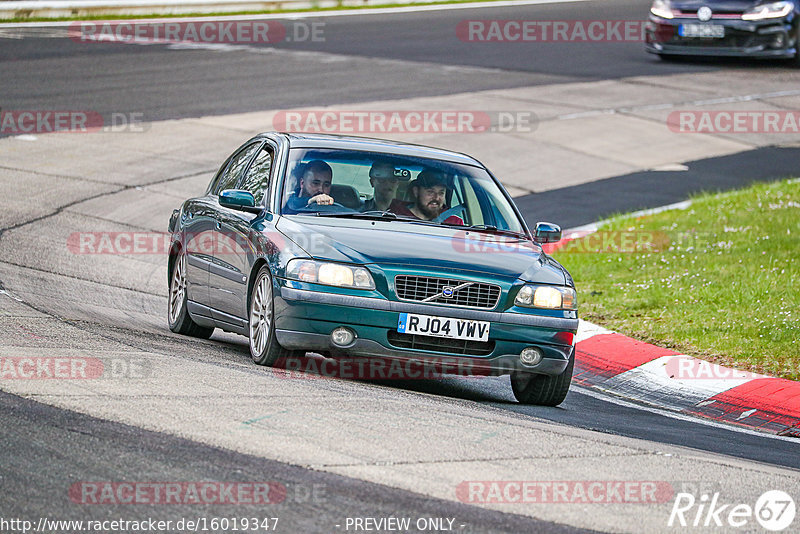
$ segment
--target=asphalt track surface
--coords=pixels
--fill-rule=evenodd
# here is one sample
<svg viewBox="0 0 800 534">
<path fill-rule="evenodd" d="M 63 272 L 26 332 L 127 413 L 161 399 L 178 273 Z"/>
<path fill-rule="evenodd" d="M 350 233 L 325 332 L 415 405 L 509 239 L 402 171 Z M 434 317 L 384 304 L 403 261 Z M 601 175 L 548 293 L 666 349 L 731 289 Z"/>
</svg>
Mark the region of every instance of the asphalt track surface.
<svg viewBox="0 0 800 534">
<path fill-rule="evenodd" d="M 596 46 L 568 44 L 503 46 L 463 43 L 452 37 L 453 24 L 466 18 L 613 19 L 639 20 L 649 3 L 612 1 L 503 9 L 502 17 L 492 10 L 444 11 L 386 16 L 368 15 L 327 19 L 325 43 L 283 43 L 267 54 L 256 45 L 236 50 L 213 49 L 177 50 L 166 46 L 88 45 L 48 37 L 0 40 L 0 106 L 7 109 L 92 109 L 102 112 L 141 112 L 147 121 L 249 111 L 459 93 L 484 89 L 711 70 L 719 67 L 702 61 L 664 64 L 642 53 L 640 43 Z M 280 511 L 282 519 L 308 531 L 330 530 L 332 519 L 344 515 L 430 515 L 458 517 L 474 532 L 570 532 L 574 529 L 523 517 L 432 499 L 397 489 L 256 458 L 59 409 L 2 392 L 0 497 L 5 515 L 53 515 L 70 510 L 63 487 L 71 481 L 120 478 L 120 466 L 131 478 L 253 480 L 262 477 L 295 485 L 321 483 L 327 488 L 325 502 L 294 502 Z M 388 390 L 424 392 L 510 411 L 530 418 L 711 452 L 778 466 L 800 468 L 796 443 L 668 416 L 630 405 L 621 406 L 575 387 L 560 408 L 522 407 L 508 399 L 508 384 L 499 380 L 477 384 L 449 378 L 441 381 L 384 384 Z M 749 181 L 746 165 L 767 165 L 766 180 L 791 175 L 796 149 L 766 149 L 738 155 L 697 162 L 666 180 L 666 173 L 619 177 L 518 199 L 522 210 L 541 219 L 551 218 L 566 227 L 588 223 L 614 212 L 653 207 L 685 199 L 693 191 L 733 188 Z M 139 332 L 113 327 L 112 334 L 133 345 L 149 343 L 155 334 L 144 324 Z M 213 357 L 235 361 L 247 360 L 245 345 L 217 343 Z M 560 218 L 551 206 L 576 201 L 575 216 Z M 169 510 L 169 518 L 197 514 L 197 508 Z M 303 50 L 320 54 L 300 57 L 283 54 L 279 50 Z M 651 179 L 662 186 L 633 189 L 630 185 Z M 599 196 L 610 202 L 581 205 L 581 199 Z M 96 517 L 114 517 L 118 510 L 105 508 L 96 512 Z M 203 509 L 204 515 L 225 515 L 227 510 Z M 103 332 L 103 322 L 86 327 Z M 735 69 L 740 63 L 726 62 L 725 67 Z"/>
<path fill-rule="evenodd" d="M 4 414 L 0 443 L 5 451 L 13 451 L 13 461 L 4 461 L 0 494 L 4 517 L 37 518 L 75 518 L 74 505 L 63 490 L 75 483 L 74 471 L 79 471 L 84 481 L 117 479 L 150 480 L 182 480 L 259 481 L 281 484 L 285 490 L 274 504 L 230 505 L 220 504 L 205 506 L 173 505 L 167 513 L 152 504 L 149 511 L 136 510 L 134 515 L 125 504 L 107 505 L 90 518 L 142 520 L 148 513 L 159 520 L 205 517 L 278 517 L 278 532 L 316 532 L 342 530 L 347 517 L 455 517 L 454 529 L 463 532 L 493 532 L 512 533 L 530 531 L 564 534 L 587 531 L 515 515 L 483 510 L 463 504 L 429 498 L 387 487 L 211 447 L 161 433 L 156 433 L 55 408 L 0 392 L 0 409 Z M 54 461 L 74 468 L 53 470 L 46 467 Z"/>
<path fill-rule="evenodd" d="M 755 181 L 771 181 L 794 177 L 797 173 L 797 162 L 800 158 L 800 149 L 792 147 L 765 147 L 731 155 L 705 159 L 686 163 L 687 171 L 644 171 L 519 197 L 515 200 L 527 221 L 552 221 L 566 228 L 572 228 L 596 222 L 616 214 L 660 207 L 683 201 L 695 194 L 720 192 L 750 185 Z M 562 206 L 570 206 L 570 210 L 564 210 Z"/>
<path fill-rule="evenodd" d="M 161 45 L 137 46 L 115 43 L 84 43 L 52 38 L 3 39 L 0 49 L 2 106 L 7 109 L 36 109 L 45 100 L 49 109 L 91 109 L 106 115 L 111 112 L 142 113 L 145 121 L 224 114 L 264 109 L 277 109 L 439 95 L 573 81 L 587 81 L 630 76 L 698 72 L 716 68 L 704 62 L 664 63 L 642 51 L 642 43 L 476 43 L 459 41 L 453 30 L 460 21 L 485 19 L 588 20 L 642 20 L 650 2 L 609 1 L 502 8 L 502 15 L 491 9 L 448 10 L 387 15 L 371 15 L 324 18 L 324 42 L 291 42 L 274 45 L 209 46 L 204 49 L 178 49 Z M 300 57 L 279 53 L 287 50 L 310 52 Z"/>
</svg>

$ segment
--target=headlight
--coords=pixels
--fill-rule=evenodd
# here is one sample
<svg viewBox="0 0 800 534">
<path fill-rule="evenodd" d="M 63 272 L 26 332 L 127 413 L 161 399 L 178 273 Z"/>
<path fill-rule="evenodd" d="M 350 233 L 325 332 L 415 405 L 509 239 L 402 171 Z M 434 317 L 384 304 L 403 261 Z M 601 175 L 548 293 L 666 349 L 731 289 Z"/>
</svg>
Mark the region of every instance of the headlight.
<svg viewBox="0 0 800 534">
<path fill-rule="evenodd" d="M 574 288 L 557 286 L 545 286 L 525 285 L 519 291 L 515 299 L 515 304 L 519 306 L 540 308 L 577 310 L 577 298 Z"/>
<path fill-rule="evenodd" d="M 749 9 L 742 14 L 742 19 L 751 21 L 785 17 L 794 10 L 794 3 L 787 1 L 781 1 L 760 5 Z"/>
<path fill-rule="evenodd" d="M 668 19 L 674 18 L 674 14 L 673 14 L 669 0 L 654 0 L 650 10 L 652 14 L 661 18 Z"/>
<path fill-rule="evenodd" d="M 363 267 L 317 261 L 308 259 L 292 259 L 287 265 L 286 274 L 287 278 L 307 282 L 311 282 L 342 287 L 351 287 L 361 289 L 375 289 L 375 284 L 369 271 Z"/>
</svg>

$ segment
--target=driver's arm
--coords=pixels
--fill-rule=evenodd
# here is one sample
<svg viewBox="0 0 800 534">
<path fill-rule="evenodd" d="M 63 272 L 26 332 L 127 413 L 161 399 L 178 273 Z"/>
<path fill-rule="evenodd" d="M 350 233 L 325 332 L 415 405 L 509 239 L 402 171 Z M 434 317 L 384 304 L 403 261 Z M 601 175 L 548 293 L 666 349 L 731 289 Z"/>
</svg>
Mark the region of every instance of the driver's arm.
<svg viewBox="0 0 800 534">
<path fill-rule="evenodd" d="M 331 205 L 334 203 L 334 199 L 330 196 L 322 193 L 312 197 L 308 199 L 308 204 L 315 203 L 319 205 Z"/>
</svg>

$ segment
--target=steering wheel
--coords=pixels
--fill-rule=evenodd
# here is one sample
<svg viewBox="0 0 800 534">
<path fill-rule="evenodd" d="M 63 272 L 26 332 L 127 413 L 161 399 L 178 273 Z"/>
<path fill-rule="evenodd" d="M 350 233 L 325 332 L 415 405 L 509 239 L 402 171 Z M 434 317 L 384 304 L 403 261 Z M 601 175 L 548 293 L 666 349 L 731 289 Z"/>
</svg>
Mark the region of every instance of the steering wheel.
<svg viewBox="0 0 800 534">
<path fill-rule="evenodd" d="M 302 212 L 307 212 L 311 211 L 318 212 L 331 212 L 352 211 L 356 211 L 343 205 L 335 202 L 332 204 L 320 204 L 313 202 L 308 204 L 304 207 L 297 210 L 297 211 Z"/>
<path fill-rule="evenodd" d="M 451 208 L 443 212 L 438 216 L 432 220 L 432 222 L 441 223 L 449 217 L 459 214 L 463 214 L 465 210 L 465 206 L 463 204 Z M 463 219 L 463 216 L 460 217 Z"/>
</svg>

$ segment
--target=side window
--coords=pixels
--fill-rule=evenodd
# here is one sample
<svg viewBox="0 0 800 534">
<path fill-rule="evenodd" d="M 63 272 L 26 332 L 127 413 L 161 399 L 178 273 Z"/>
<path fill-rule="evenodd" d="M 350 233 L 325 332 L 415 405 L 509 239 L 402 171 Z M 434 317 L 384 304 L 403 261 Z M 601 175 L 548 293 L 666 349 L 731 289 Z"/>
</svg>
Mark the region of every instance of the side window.
<svg viewBox="0 0 800 534">
<path fill-rule="evenodd" d="M 256 142 L 246 147 L 233 157 L 228 167 L 222 176 L 214 192 L 216 194 L 226 189 L 233 189 L 236 185 L 243 172 L 244 172 L 251 157 L 254 151 L 260 146 L 260 142 Z"/>
<path fill-rule="evenodd" d="M 249 172 L 241 186 L 241 188 L 251 192 L 255 199 L 257 205 L 261 205 L 269 185 L 271 171 L 273 159 L 273 149 L 269 145 L 265 145 L 256 157 L 251 167 Z"/>
<path fill-rule="evenodd" d="M 206 191 L 206 194 L 210 194 L 216 191 L 220 180 L 224 171 L 227 167 L 231 157 L 228 157 L 225 161 L 220 167 L 215 174 L 213 178 Z"/>
</svg>

